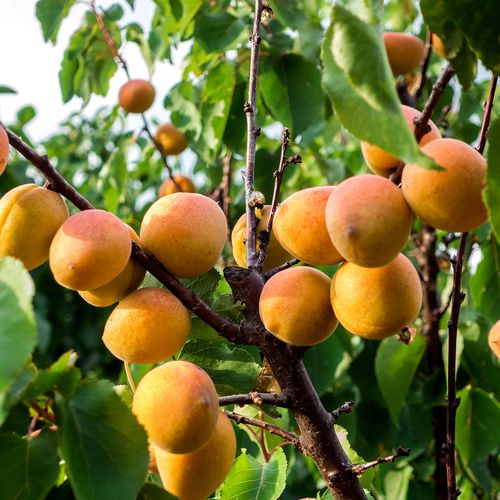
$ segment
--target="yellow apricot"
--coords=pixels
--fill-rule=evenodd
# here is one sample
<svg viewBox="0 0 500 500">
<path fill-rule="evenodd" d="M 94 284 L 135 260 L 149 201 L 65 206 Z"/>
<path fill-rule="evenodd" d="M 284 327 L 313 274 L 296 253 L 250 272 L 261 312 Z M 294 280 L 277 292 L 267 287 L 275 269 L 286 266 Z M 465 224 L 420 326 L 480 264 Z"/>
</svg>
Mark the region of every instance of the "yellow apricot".
<svg viewBox="0 0 500 500">
<path fill-rule="evenodd" d="M 276 274 L 267 281 L 263 288 L 259 302 L 259 314 L 264 325 L 274 336 L 287 343 L 299 346 L 310 346 L 321 342 L 330 336 L 337 326 L 338 322 L 331 307 L 329 296 L 330 282 L 328 276 L 316 269 L 308 267 L 296 267 L 287 269 Z"/>
<path fill-rule="evenodd" d="M 292 255 L 298 259 L 315 266 L 336 264 L 343 259 L 332 243 L 325 224 L 325 209 L 329 196 L 336 188 L 331 186 L 302 189 L 289 197 L 280 205 L 276 214 L 273 229 L 276 237 L 283 247 Z"/>
<path fill-rule="evenodd" d="M 160 188 L 159 193 L 159 197 L 167 196 L 176 192 L 189 192 L 194 193 L 196 192 L 196 188 L 192 180 L 188 177 L 181 175 L 174 175 L 175 183 L 169 178 L 165 179 Z"/>
<path fill-rule="evenodd" d="M 498 320 L 492 327 L 489 332 L 488 339 L 488 343 L 491 349 L 496 356 L 500 359 L 500 320 Z"/>
<path fill-rule="evenodd" d="M 394 75 L 402 75 L 413 72 L 419 66 L 424 54 L 424 44 L 422 40 L 415 36 L 407 33 L 395 32 L 387 32 L 383 34 L 383 39 L 390 66 Z"/>
<path fill-rule="evenodd" d="M 138 79 L 130 80 L 121 87 L 119 93 L 119 104 L 124 110 L 130 113 L 143 113 L 150 108 L 154 101 L 156 92 L 152 84 L 144 80 Z"/>
<path fill-rule="evenodd" d="M 385 265 L 398 256 L 407 243 L 412 224 L 412 213 L 401 192 L 396 185 L 389 180 L 375 175 L 366 174 L 349 178 L 338 185 L 329 198 L 326 208 L 326 226 L 333 243 L 345 260 L 364 267 L 379 267 Z"/>
<path fill-rule="evenodd" d="M 356 335 L 371 339 L 382 339 L 395 334 L 403 328 L 409 326 L 416 318 L 420 310 L 422 302 L 422 290 L 420 280 L 417 272 L 410 261 L 403 254 L 399 254 L 394 260 L 384 266 L 376 268 L 361 267 L 349 262 L 342 264 L 333 277 L 331 287 L 331 302 L 338 320 L 347 330 Z"/>
<path fill-rule="evenodd" d="M 112 280 L 108 283 L 98 288 L 91 290 L 78 292 L 83 299 L 90 304 L 96 307 L 106 307 L 115 303 L 122 299 L 133 291 L 137 289 L 142 282 L 146 271 L 141 265 L 131 258 L 130 259 L 124 269 Z M 130 226 L 126 225 L 129 231 L 131 239 L 141 246 L 143 245 L 138 236 Z"/>
<path fill-rule="evenodd" d="M 189 313 L 185 306 L 176 297 L 166 290 L 152 287 L 148 287 L 134 291 L 121 300 L 109 317 L 105 325 L 102 339 L 109 351 L 120 360 L 132 363 L 155 363 L 163 361 L 172 356 L 183 346 L 187 339 L 191 328 L 191 321 Z"/>
<path fill-rule="evenodd" d="M 51 242 L 59 228 L 70 215 L 63 199 L 58 193 L 38 186 L 34 184 L 25 184 L 12 189 L 3 196 L 0 201 L 0 258 L 9 255 L 22 261 L 27 270 L 31 270 L 41 265 L 48 259 Z"/>
<path fill-rule="evenodd" d="M 194 193 L 174 193 L 156 201 L 148 210 L 145 215 L 141 226 L 140 235 L 145 247 L 154 254 L 171 273 L 183 277 L 194 277 L 208 272 L 216 263 L 220 256 L 226 240 L 227 228 L 225 215 L 217 203 L 208 197 Z"/>
<path fill-rule="evenodd" d="M 362 141 L 361 146 L 362 153 L 366 163 L 372 171 L 379 175 L 386 176 L 384 172 L 397 167 L 400 160 L 386 152 L 379 147 Z M 412 132 L 415 126 L 414 123 L 421 115 L 420 111 L 405 105 L 401 105 L 402 112 Z M 442 138 L 436 125 L 430 119 L 429 123 L 430 129 L 420 140 L 419 145 L 422 146 L 433 140 Z"/>
<path fill-rule="evenodd" d="M 190 453 L 206 445 L 214 434 L 218 417 L 218 397 L 213 382 L 204 370 L 192 363 L 184 361 L 171 361 L 153 369 L 144 376 L 138 385 L 135 395 L 132 409 L 138 420 L 145 428 L 152 443 L 157 447 L 173 453 Z"/>
<path fill-rule="evenodd" d="M 9 156 L 9 142 L 7 134 L 4 128 L 0 125 L 0 175 L 3 173 L 7 165 Z"/>
<path fill-rule="evenodd" d="M 228 417 L 223 412 L 219 412 L 215 433 L 205 446 L 191 453 L 183 454 L 174 454 L 155 448 L 157 466 L 165 489 L 180 500 L 202 500 L 208 498 L 222 483 L 232 467 L 236 451 L 236 439 L 234 431 Z"/>
<path fill-rule="evenodd" d="M 61 286 L 76 290 L 92 290 L 107 284 L 121 273 L 129 260 L 131 252 L 131 243 L 129 231 L 123 222 L 114 215 L 103 210 L 93 209 L 80 212 L 70 217 L 59 229 L 54 238 L 50 247 L 50 267 L 55 279 Z"/>
<path fill-rule="evenodd" d="M 165 156 L 172 155 L 178 155 L 187 148 L 187 141 L 183 133 L 172 124 L 170 123 L 164 123 L 158 127 L 154 137 L 156 142 L 158 143 L 162 151 Z"/>
<path fill-rule="evenodd" d="M 402 192 L 408 203 L 418 217 L 431 226 L 445 231 L 462 232 L 472 230 L 487 221 L 487 211 L 482 198 L 482 191 L 484 186 L 486 171 L 486 161 L 474 148 L 461 141 L 447 138 L 433 141 L 423 147 L 422 152 L 433 159 L 440 166 L 445 169 L 440 171 L 421 168 L 415 164 L 406 165 L 403 171 L 402 180 Z"/>
<path fill-rule="evenodd" d="M 446 50 L 443 42 L 441 38 L 435 34 L 433 32 L 432 37 L 432 47 L 435 53 L 440 57 L 444 59 L 446 58 Z"/>
<path fill-rule="evenodd" d="M 233 256 L 238 266 L 242 267 L 246 267 L 246 212 L 238 220 L 233 229 L 231 237 L 232 244 Z M 267 251 L 263 267 L 263 271 L 268 271 L 284 263 L 292 258 L 292 257 L 280 244 L 276 238 L 273 229 Z M 266 229 L 269 220 L 271 209 L 271 205 L 267 205 L 260 209 L 256 209 L 256 216 L 259 220 L 257 229 L 259 235 L 261 231 Z M 257 249 L 260 249 L 260 243 L 257 238 Z"/>
</svg>

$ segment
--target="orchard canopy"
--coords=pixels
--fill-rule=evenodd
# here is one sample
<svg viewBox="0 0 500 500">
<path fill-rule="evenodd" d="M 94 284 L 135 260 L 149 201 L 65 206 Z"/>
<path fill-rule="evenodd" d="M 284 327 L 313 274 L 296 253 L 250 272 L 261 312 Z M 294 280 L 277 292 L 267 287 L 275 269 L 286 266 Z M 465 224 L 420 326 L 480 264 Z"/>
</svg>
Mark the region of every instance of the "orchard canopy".
<svg viewBox="0 0 500 500">
<path fill-rule="evenodd" d="M 500 493 L 500 102 L 496 90 L 500 64 L 499 0 L 27 0 L 39 43 L 26 52 L 20 9 L 4 0 L 0 6 L 0 214 L 0 500 L 76 498 L 80 500 L 201 499 L 237 500 L 358 499 L 397 500 L 496 499 Z M 50 101 L 41 90 L 30 103 L 22 98 L 22 79 L 37 89 L 54 80 Z M 49 54 L 40 72 L 38 53 Z"/>
</svg>

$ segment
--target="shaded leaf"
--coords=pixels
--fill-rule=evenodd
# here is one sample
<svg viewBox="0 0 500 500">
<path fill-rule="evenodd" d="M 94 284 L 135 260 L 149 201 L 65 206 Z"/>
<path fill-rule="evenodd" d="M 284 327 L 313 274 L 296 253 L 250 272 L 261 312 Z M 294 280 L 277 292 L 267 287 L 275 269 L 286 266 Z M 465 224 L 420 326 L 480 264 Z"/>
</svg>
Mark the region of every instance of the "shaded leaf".
<svg viewBox="0 0 500 500">
<path fill-rule="evenodd" d="M 488 132 L 488 165 L 486 177 L 486 188 L 483 194 L 484 199 L 488 209 L 490 224 L 498 242 L 500 242 L 500 119 L 495 119 L 491 125 Z"/>
<path fill-rule="evenodd" d="M 36 7 L 36 15 L 41 25 L 44 38 L 46 42 L 50 40 L 54 45 L 56 41 L 58 32 L 62 22 L 69 12 L 75 0 L 38 0 Z"/>
<path fill-rule="evenodd" d="M 227 50 L 235 48 L 240 43 L 244 41 L 248 38 L 247 30 L 248 20 L 236 17 L 227 12 L 222 11 L 220 12 L 209 12 L 197 18 L 194 30 L 194 36 L 203 49 L 208 52 L 223 52 Z"/>
</svg>

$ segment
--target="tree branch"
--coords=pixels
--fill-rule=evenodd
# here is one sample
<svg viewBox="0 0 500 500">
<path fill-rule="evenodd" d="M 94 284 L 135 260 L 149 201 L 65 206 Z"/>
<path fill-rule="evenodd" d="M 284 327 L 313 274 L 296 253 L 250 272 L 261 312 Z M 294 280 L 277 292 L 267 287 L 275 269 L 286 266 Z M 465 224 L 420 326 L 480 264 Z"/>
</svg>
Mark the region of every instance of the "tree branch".
<svg viewBox="0 0 500 500">
<path fill-rule="evenodd" d="M 354 401 L 349 401 L 347 402 L 346 402 L 340 406 L 335 410 L 331 412 L 331 414 L 336 421 L 339 418 L 341 414 L 347 414 L 352 413 L 354 405 Z"/>
<path fill-rule="evenodd" d="M 487 100 L 485 104 L 484 111 L 482 126 L 481 128 L 479 141 L 476 150 L 481 154 L 483 154 L 486 143 L 487 135 L 489 128 L 494 100 L 498 78 L 499 76 L 493 75 L 490 82 L 490 86 Z"/>
<path fill-rule="evenodd" d="M 427 72 L 430 60 L 432 53 L 432 32 L 427 27 L 426 41 L 424 58 L 422 59 L 420 71 L 420 78 L 418 87 L 415 94 L 417 101 L 421 98 L 424 90 L 427 78 Z"/>
<path fill-rule="evenodd" d="M 367 470 L 381 464 L 386 463 L 392 463 L 398 458 L 402 457 L 409 456 L 411 450 L 399 447 L 396 451 L 396 453 L 387 457 L 380 457 L 375 460 L 369 462 L 357 464 L 352 464 L 351 469 L 355 474 L 359 476 L 363 474 Z"/>
<path fill-rule="evenodd" d="M 238 405 L 238 406 L 251 405 L 261 406 L 264 405 L 271 405 L 279 407 L 287 408 L 291 405 L 289 399 L 285 394 L 252 392 L 248 394 L 242 394 L 219 397 L 219 406 Z"/>
<path fill-rule="evenodd" d="M 263 274 L 264 278 L 265 282 L 266 281 L 276 274 L 297 264 L 301 262 L 300 261 L 299 259 L 294 258 L 290 260 L 279 266 L 278 266 Z"/>
</svg>

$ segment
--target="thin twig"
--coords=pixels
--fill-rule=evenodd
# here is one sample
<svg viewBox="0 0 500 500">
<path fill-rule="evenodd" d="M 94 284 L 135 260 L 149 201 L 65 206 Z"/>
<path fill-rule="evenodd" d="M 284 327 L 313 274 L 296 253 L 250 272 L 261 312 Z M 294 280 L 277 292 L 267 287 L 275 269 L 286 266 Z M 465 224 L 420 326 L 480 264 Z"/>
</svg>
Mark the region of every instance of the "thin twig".
<svg viewBox="0 0 500 500">
<path fill-rule="evenodd" d="M 331 414 L 336 421 L 339 418 L 341 414 L 347 414 L 352 413 L 354 405 L 354 401 L 347 401 L 336 409 L 336 410 L 332 411 Z"/>
<path fill-rule="evenodd" d="M 219 406 L 238 405 L 238 406 L 251 405 L 261 406 L 264 405 L 271 405 L 285 408 L 289 407 L 289 401 L 286 395 L 281 393 L 273 393 L 251 392 L 252 393 L 226 396 L 219 397 Z"/>
<path fill-rule="evenodd" d="M 480 153 L 483 154 L 486 143 L 487 133 L 489 128 L 490 122 L 494 99 L 498 78 L 499 76 L 493 75 L 491 80 L 490 85 L 487 102 L 485 104 L 483 120 L 481 129 L 479 142 L 475 149 Z"/>
<path fill-rule="evenodd" d="M 363 474 L 367 470 L 381 464 L 386 463 L 392 463 L 398 458 L 402 457 L 409 456 L 411 450 L 404 448 L 399 447 L 396 451 L 396 453 L 387 457 L 380 457 L 375 460 L 369 462 L 357 464 L 352 464 L 351 469 L 355 474 L 359 476 Z"/>
<path fill-rule="evenodd" d="M 279 266 L 278 266 L 263 274 L 264 280 L 266 281 L 276 274 L 297 264 L 301 262 L 300 261 L 299 259 L 294 258 L 290 260 Z"/>
<path fill-rule="evenodd" d="M 129 363 L 126 361 L 124 361 L 124 369 L 128 382 L 130 388 L 133 394 L 134 393 L 135 395 L 136 389 L 136 388 L 131 371 Z"/>
<path fill-rule="evenodd" d="M 421 98 L 424 90 L 427 78 L 427 72 L 430 60 L 432 53 L 432 32 L 427 28 L 426 42 L 425 49 L 425 53 L 421 63 L 419 84 L 415 94 L 417 101 Z"/>
</svg>

